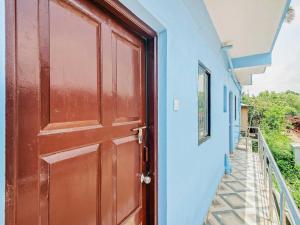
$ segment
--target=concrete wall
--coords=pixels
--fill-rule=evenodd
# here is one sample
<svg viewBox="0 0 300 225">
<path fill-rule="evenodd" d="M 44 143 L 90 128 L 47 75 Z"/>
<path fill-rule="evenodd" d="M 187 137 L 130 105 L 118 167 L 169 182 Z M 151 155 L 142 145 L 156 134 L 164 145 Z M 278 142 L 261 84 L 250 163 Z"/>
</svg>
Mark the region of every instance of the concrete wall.
<svg viewBox="0 0 300 225">
<path fill-rule="evenodd" d="M 217 186 L 224 171 L 224 154 L 229 152 L 229 147 L 228 111 L 223 113 L 223 86 L 227 85 L 228 93 L 232 91 L 237 98 L 237 118 L 234 122 L 234 140 L 237 141 L 239 136 L 240 112 L 239 107 L 240 93 L 228 72 L 228 63 L 221 50 L 221 44 L 207 11 L 203 2 L 198 0 L 120 0 L 133 12 L 156 30 L 159 34 L 159 148 L 159 225 L 195 225 L 202 224 L 213 199 Z M 198 146 L 198 116 L 197 85 L 198 59 L 212 71 L 211 80 L 211 106 L 211 138 Z M 180 108 L 178 112 L 173 112 L 173 101 L 175 97 L 180 101 Z"/>
<path fill-rule="evenodd" d="M 4 214 L 5 192 L 5 25 L 4 27 L 5 14 L 4 9 L 5 5 L 4 0 L 0 0 L 0 224 L 4 224 Z"/>
</svg>

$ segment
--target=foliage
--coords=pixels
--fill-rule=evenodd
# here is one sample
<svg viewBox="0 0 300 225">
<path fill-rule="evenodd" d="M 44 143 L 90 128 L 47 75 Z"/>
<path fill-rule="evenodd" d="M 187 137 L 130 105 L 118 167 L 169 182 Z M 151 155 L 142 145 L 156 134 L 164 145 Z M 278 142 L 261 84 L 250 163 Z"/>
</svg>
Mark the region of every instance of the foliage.
<svg viewBox="0 0 300 225">
<path fill-rule="evenodd" d="M 286 115 L 300 115 L 300 94 L 290 91 L 283 93 L 278 93 L 265 91 L 256 97 L 254 96 L 251 97 L 243 94 L 243 103 L 250 105 L 249 113 L 250 117 L 250 121 L 253 126 L 257 126 L 260 125 L 262 119 L 265 118 L 265 113 L 270 111 L 277 107 L 277 110 L 282 111 Z"/>
<path fill-rule="evenodd" d="M 260 126 L 263 132 L 267 142 L 272 152 L 278 166 L 288 185 L 297 205 L 300 209 L 300 167 L 295 165 L 295 158 L 291 146 L 291 141 L 287 133 L 287 129 L 292 125 L 288 123 L 287 116 L 294 115 L 300 115 L 300 94 L 289 91 L 284 93 L 264 92 L 257 97 L 253 96 L 252 97 L 244 95 L 243 98 L 243 103 L 250 105 L 249 116 L 250 125 L 255 126 Z"/>
<path fill-rule="evenodd" d="M 279 106 L 281 105 L 275 105 L 271 107 L 264 112 L 264 116 L 262 120 L 260 125 L 263 130 L 268 131 L 279 131 L 283 132 L 286 127 L 286 121 L 285 116 L 287 112 L 286 113 L 286 108 L 282 107 Z"/>
</svg>

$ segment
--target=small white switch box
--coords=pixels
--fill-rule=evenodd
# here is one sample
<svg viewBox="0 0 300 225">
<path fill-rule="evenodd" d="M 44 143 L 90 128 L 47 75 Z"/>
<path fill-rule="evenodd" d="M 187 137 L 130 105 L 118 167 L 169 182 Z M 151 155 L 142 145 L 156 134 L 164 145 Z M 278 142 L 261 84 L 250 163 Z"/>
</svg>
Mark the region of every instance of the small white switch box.
<svg viewBox="0 0 300 225">
<path fill-rule="evenodd" d="M 179 110 L 180 106 L 180 102 L 179 99 L 175 98 L 174 97 L 173 108 L 174 112 L 180 111 Z"/>
</svg>

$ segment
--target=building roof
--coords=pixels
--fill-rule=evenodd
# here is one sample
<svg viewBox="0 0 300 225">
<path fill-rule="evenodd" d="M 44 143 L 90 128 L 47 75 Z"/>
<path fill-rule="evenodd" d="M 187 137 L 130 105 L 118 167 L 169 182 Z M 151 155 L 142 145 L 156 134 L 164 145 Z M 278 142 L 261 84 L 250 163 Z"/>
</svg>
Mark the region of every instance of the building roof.
<svg viewBox="0 0 300 225">
<path fill-rule="evenodd" d="M 252 74 L 264 73 L 267 66 L 270 66 L 272 61 L 272 51 L 281 27 L 285 19 L 291 0 L 238 0 L 240 1 L 232 0 L 221 1 L 219 0 L 204 0 L 208 11 L 221 41 L 226 46 L 231 46 L 228 52 L 234 72 L 241 85 L 247 85 L 252 84 Z"/>
</svg>

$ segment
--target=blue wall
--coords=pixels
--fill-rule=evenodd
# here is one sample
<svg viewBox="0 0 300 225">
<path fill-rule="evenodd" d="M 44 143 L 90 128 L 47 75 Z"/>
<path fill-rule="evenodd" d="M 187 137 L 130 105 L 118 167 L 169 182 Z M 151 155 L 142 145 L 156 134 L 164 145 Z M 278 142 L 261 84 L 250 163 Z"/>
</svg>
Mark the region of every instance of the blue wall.
<svg viewBox="0 0 300 225">
<path fill-rule="evenodd" d="M 4 20 L 5 15 L 4 11 L 5 5 L 4 0 L 0 0 L 0 224 L 4 224 L 4 212 L 5 190 L 5 31 Z"/>
<path fill-rule="evenodd" d="M 231 90 L 238 100 L 240 93 L 228 72 L 228 63 L 221 49 L 221 44 L 207 11 L 203 2 L 198 0 L 120 0 L 133 12 L 156 30 L 159 34 L 159 118 L 159 225 L 197 225 L 203 223 L 220 180 L 224 172 L 224 154 L 229 152 L 228 119 L 228 112 L 223 112 L 223 86 L 227 86 L 228 94 Z M 212 107 L 211 112 L 212 117 L 211 138 L 198 147 L 198 116 L 197 85 L 198 59 L 211 70 Z M 237 118 L 234 122 L 234 131 L 235 143 L 237 140 L 240 120 L 238 112 Z M 173 111 L 173 98 L 180 99 L 180 108 L 178 112 Z"/>
</svg>

